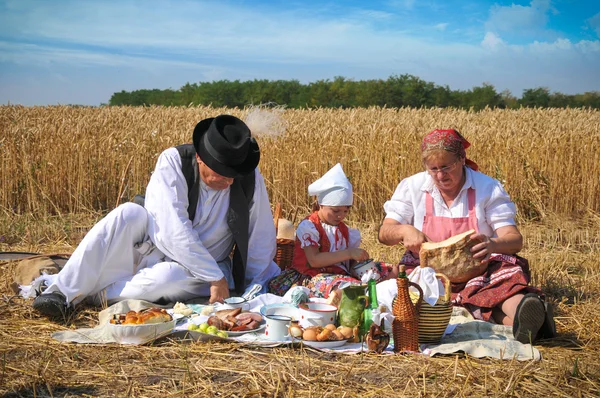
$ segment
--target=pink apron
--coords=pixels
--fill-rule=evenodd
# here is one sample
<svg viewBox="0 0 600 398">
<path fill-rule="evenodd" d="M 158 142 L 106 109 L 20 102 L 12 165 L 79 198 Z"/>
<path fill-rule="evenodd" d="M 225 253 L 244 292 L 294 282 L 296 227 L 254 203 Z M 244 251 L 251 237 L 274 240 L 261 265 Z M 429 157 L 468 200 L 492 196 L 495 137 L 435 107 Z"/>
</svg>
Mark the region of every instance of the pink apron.
<svg viewBox="0 0 600 398">
<path fill-rule="evenodd" d="M 516 256 L 492 254 L 486 273 L 470 280 L 466 283 L 452 284 L 452 300 L 454 305 L 464 306 L 475 318 L 487 321 L 491 320 L 492 310 L 503 303 L 506 299 L 524 291 L 529 292 L 541 293 L 538 289 L 528 286 L 530 280 L 528 263 L 526 259 Z M 474 188 L 469 188 L 467 193 L 468 207 L 468 216 L 455 218 L 438 216 L 434 216 L 434 206 L 432 196 L 426 192 L 426 211 L 422 231 L 432 242 L 438 242 L 460 233 L 473 229 L 478 232 L 477 218 L 475 212 L 475 192 Z M 407 250 L 400 263 L 407 265 L 407 271 L 412 271 L 419 263 L 418 256 Z"/>
<path fill-rule="evenodd" d="M 439 242 L 472 229 L 478 232 L 477 220 L 475 212 L 475 191 L 472 187 L 467 190 L 468 210 L 468 216 L 455 218 L 438 216 L 434 216 L 434 205 L 432 196 L 427 191 L 426 196 L 426 211 L 423 224 L 422 232 L 433 242 Z"/>
</svg>

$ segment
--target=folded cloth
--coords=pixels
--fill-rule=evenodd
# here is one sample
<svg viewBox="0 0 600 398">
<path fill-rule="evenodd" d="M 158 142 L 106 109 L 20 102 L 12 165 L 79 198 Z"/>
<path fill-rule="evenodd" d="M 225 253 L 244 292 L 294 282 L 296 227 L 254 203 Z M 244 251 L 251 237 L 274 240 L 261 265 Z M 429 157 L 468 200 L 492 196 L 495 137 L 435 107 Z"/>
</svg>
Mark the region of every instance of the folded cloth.
<svg viewBox="0 0 600 398">
<path fill-rule="evenodd" d="M 372 270 L 370 269 L 365 272 L 361 278 L 361 283 L 365 285 L 367 285 L 369 281 L 369 280 L 373 279 L 378 280 L 380 277 L 380 275 Z"/>
<path fill-rule="evenodd" d="M 286 292 L 284 296 L 282 302 L 285 303 L 290 303 L 293 305 L 298 306 L 302 303 L 308 301 L 310 293 L 310 289 L 306 287 L 302 286 L 294 286 Z"/>
<path fill-rule="evenodd" d="M 376 285 L 378 303 L 381 305 L 384 305 L 391 311 L 393 307 L 392 304 L 394 299 L 398 293 L 397 283 L 395 278 L 381 282 Z"/>
<path fill-rule="evenodd" d="M 381 307 L 372 310 L 372 322 L 377 325 L 380 326 L 382 321 L 385 320 L 387 321 L 387 325 L 384 324 L 384 332 L 385 330 L 385 326 L 392 325 L 393 321 L 395 318 L 391 312 L 391 309 L 389 309 L 385 312 L 381 312 Z"/>
<path fill-rule="evenodd" d="M 422 345 L 421 349 L 424 354 L 431 356 L 442 354 L 450 354 L 458 352 L 462 352 L 476 358 L 481 358 L 485 357 L 504 360 L 511 360 L 515 359 L 520 361 L 541 360 L 541 355 L 538 349 L 529 344 L 523 344 L 513 338 L 512 331 L 512 326 L 506 326 L 478 320 L 474 320 L 458 315 L 453 315 L 448 328 L 453 328 L 452 332 L 444 336 L 439 344 Z"/>
<path fill-rule="evenodd" d="M 442 283 L 437 279 L 435 270 L 430 267 L 416 267 L 410 274 L 408 277 L 409 281 L 418 284 L 421 288 L 423 292 L 423 300 L 432 306 L 435 306 L 440 296 L 444 296 L 445 289 Z M 410 291 L 418 294 L 417 290 L 410 286 Z"/>
</svg>

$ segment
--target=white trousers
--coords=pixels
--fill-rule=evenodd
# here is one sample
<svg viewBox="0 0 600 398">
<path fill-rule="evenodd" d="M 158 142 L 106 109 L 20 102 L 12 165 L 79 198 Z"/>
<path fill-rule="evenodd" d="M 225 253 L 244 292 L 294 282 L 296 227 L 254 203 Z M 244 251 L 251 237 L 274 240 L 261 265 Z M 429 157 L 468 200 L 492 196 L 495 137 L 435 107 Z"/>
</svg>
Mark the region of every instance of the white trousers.
<svg viewBox="0 0 600 398">
<path fill-rule="evenodd" d="M 126 299 L 139 299 L 154 302 L 160 301 L 171 302 L 183 301 L 202 296 L 210 296 L 210 282 L 198 280 L 184 267 L 174 261 L 165 261 L 165 256 L 150 242 L 146 233 L 148 218 L 145 208 L 133 203 L 125 203 L 113 210 L 89 231 L 60 272 L 44 293 L 59 291 L 65 295 L 68 303 L 77 304 L 89 296 L 96 303 L 100 297 L 110 302 Z M 218 263 L 229 284 L 230 288 L 234 287 L 230 262 L 228 258 Z"/>
</svg>

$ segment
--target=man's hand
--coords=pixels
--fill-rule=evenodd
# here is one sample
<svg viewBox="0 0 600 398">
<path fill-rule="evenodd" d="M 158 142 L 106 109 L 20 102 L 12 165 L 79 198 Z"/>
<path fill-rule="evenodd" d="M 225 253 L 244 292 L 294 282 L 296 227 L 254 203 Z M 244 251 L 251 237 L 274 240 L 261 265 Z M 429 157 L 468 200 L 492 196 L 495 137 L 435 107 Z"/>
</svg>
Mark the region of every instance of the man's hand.
<svg viewBox="0 0 600 398">
<path fill-rule="evenodd" d="M 210 298 L 209 303 L 212 304 L 219 302 L 219 303 L 223 303 L 224 299 L 229 297 L 229 289 L 227 281 L 224 276 L 223 278 L 217 281 L 211 282 L 210 291 Z"/>
</svg>

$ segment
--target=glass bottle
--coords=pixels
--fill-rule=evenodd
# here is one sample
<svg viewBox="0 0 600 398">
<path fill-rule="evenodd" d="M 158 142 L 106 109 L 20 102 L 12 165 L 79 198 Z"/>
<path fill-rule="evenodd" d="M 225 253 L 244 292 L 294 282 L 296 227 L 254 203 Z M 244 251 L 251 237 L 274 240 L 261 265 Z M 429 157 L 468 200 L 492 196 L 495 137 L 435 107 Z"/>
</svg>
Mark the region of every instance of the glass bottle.
<svg viewBox="0 0 600 398">
<path fill-rule="evenodd" d="M 369 332 L 372 321 L 372 314 L 373 310 L 378 308 L 378 303 L 376 286 L 376 282 L 373 278 L 368 281 L 368 292 L 369 302 L 363 311 L 363 323 L 360 332 L 361 336 L 365 336 Z"/>
<path fill-rule="evenodd" d="M 409 281 L 406 274 L 404 265 L 400 265 L 400 268 L 397 280 L 398 294 L 393 304 L 393 314 L 395 318 L 392 324 L 392 329 L 394 341 L 394 351 L 397 352 L 411 351 L 415 352 L 419 350 L 418 337 L 418 309 L 422 300 L 422 291 L 418 285 Z M 421 294 L 418 302 L 416 306 L 412 302 L 409 292 L 409 285 L 417 287 Z"/>
</svg>

